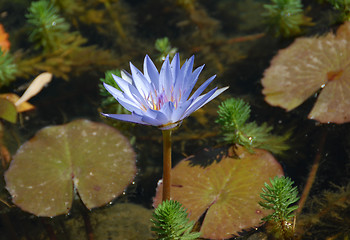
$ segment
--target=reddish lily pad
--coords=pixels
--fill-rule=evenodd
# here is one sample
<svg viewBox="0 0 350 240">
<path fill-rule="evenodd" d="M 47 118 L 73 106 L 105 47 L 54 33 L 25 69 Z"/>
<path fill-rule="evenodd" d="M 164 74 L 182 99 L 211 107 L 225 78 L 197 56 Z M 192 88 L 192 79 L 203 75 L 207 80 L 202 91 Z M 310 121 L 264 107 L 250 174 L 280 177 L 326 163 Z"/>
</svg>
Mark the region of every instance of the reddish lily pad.
<svg viewBox="0 0 350 240">
<path fill-rule="evenodd" d="M 74 187 L 85 205 L 89 209 L 104 205 L 122 193 L 124 189 L 132 180 L 136 174 L 135 155 L 127 139 L 113 128 L 101 123 L 96 123 L 86 120 L 77 120 L 64 125 L 47 127 L 39 131 L 34 138 L 23 144 L 14 156 L 9 168 L 5 174 L 6 186 L 12 197 L 12 201 L 22 209 L 38 216 L 54 216 L 68 213 L 72 204 Z"/>
<path fill-rule="evenodd" d="M 350 53 L 350 22 L 347 22 L 339 28 L 336 36 L 332 33 L 322 37 L 304 38 L 299 38 L 287 48 L 280 51 L 271 61 L 271 65 L 265 72 L 262 81 L 264 98 L 270 105 L 279 106 L 289 111 L 295 108 L 301 104 L 308 98 L 321 89 L 318 99 L 308 117 L 323 123 L 333 122 L 336 123 L 342 123 L 350 121 Z"/>
<path fill-rule="evenodd" d="M 204 167 L 192 164 L 193 157 L 182 161 L 172 169 L 172 177 L 171 198 L 180 202 L 188 210 L 190 219 L 196 221 L 205 213 L 200 232 L 202 233 L 201 237 L 212 239 L 226 239 L 238 234 L 242 230 L 251 228 L 260 225 L 262 217 L 266 216 L 268 211 L 262 209 L 258 203 L 261 200 L 259 195 L 264 185 L 264 182 L 269 182 L 270 178 L 283 175 L 283 171 L 280 165 L 268 151 L 256 149 L 254 154 L 249 153 L 244 147 L 238 147 L 235 152 L 238 157 L 224 157 L 217 162 L 214 162 L 208 166 Z M 159 184 L 154 202 L 154 207 L 160 203 L 162 194 L 162 184 Z M 201 156 L 203 163 L 207 160 Z"/>
<path fill-rule="evenodd" d="M 0 118 L 4 119 L 12 123 L 16 123 L 17 117 L 17 113 L 15 105 L 9 101 L 5 99 L 0 98 Z"/>
</svg>

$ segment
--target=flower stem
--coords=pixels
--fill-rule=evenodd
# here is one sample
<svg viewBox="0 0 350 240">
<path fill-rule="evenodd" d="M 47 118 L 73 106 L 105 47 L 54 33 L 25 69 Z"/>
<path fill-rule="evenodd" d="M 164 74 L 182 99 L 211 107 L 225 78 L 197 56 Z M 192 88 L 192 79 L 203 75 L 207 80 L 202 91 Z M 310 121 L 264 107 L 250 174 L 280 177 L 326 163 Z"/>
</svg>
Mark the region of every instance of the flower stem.
<svg viewBox="0 0 350 240">
<path fill-rule="evenodd" d="M 163 137 L 163 194 L 162 199 L 163 201 L 168 200 L 170 200 L 171 176 L 171 130 L 164 130 L 162 131 Z"/>
</svg>

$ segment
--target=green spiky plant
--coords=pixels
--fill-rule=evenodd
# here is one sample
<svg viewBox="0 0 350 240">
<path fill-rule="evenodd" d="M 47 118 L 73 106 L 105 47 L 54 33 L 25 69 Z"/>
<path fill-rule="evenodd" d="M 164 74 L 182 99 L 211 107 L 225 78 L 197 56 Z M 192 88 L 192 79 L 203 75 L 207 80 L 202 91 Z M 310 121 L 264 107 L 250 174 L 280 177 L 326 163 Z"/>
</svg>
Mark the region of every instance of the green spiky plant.
<svg viewBox="0 0 350 240">
<path fill-rule="evenodd" d="M 17 71 L 18 71 L 17 65 L 14 62 L 14 60 L 12 56 L 9 52 L 3 52 L 0 47 L 0 87 L 8 85 L 11 81 L 15 80 Z"/>
<path fill-rule="evenodd" d="M 30 24 L 31 32 L 29 36 L 29 40 L 35 44 L 36 49 L 42 48 L 44 52 L 51 52 L 60 45 L 61 41 L 65 36 L 63 33 L 67 32 L 71 26 L 59 15 L 58 9 L 50 1 L 44 0 L 39 0 L 41 1 L 32 2 L 30 7 L 28 8 L 29 13 L 25 15 L 28 20 L 26 21 Z"/>
<path fill-rule="evenodd" d="M 271 0 L 271 4 L 265 4 L 264 7 L 267 11 L 261 15 L 264 17 L 268 27 L 268 30 L 278 37 L 279 36 L 288 37 L 297 35 L 301 33 L 301 25 L 311 25 L 311 19 L 304 16 L 303 11 L 303 6 L 300 0 Z"/>
<path fill-rule="evenodd" d="M 299 200 L 297 187 L 292 186 L 294 182 L 290 178 L 282 176 L 280 177 L 276 176 L 274 179 L 270 179 L 271 186 L 267 183 L 264 184 L 266 188 L 262 188 L 262 192 L 260 195 L 263 201 L 258 202 L 264 209 L 268 209 L 273 211 L 272 213 L 261 219 L 267 222 L 266 228 L 268 233 L 275 239 L 285 240 L 293 238 L 294 232 L 294 226 L 293 222 L 294 216 L 294 212 L 298 207 L 298 205 L 293 205 Z"/>
<path fill-rule="evenodd" d="M 260 126 L 255 122 L 247 122 L 250 116 L 250 108 L 249 104 L 240 99 L 231 98 L 220 104 L 218 112 L 218 119 L 215 121 L 220 124 L 222 132 L 224 136 L 224 141 L 225 141 L 231 144 L 238 144 L 246 147 L 249 151 L 253 152 L 253 148 L 258 148 L 265 149 L 274 153 L 279 154 L 290 148 L 286 143 L 286 141 L 290 136 L 290 132 L 282 136 L 275 136 L 270 133 L 274 128 L 264 123 Z"/>
<path fill-rule="evenodd" d="M 159 56 L 157 57 L 157 61 L 161 62 L 165 60 L 165 59 L 168 54 L 171 58 L 174 57 L 175 53 L 177 52 L 177 48 L 172 47 L 168 38 L 169 37 L 163 37 L 165 38 L 160 38 L 156 40 L 155 45 L 156 50 L 159 51 Z"/>
<path fill-rule="evenodd" d="M 150 220 L 154 225 L 152 229 L 157 235 L 157 240 L 192 240 L 196 239 L 200 237 L 200 232 L 191 232 L 194 226 L 194 222 L 189 220 L 187 217 L 188 215 L 185 208 L 179 202 L 172 200 L 167 200 L 160 203 L 153 213 L 153 219 Z"/>
<path fill-rule="evenodd" d="M 340 13 L 340 21 L 344 22 L 345 21 L 350 21 L 350 0 L 328 0 L 332 5 L 334 9 L 338 10 Z"/>
<path fill-rule="evenodd" d="M 119 90 L 121 90 L 114 80 L 112 74 L 121 77 L 121 73 L 119 69 L 114 69 L 116 70 L 109 70 L 105 72 L 105 78 L 100 78 L 101 83 L 99 85 L 99 92 L 100 94 L 103 98 L 101 102 L 101 106 L 104 108 L 109 108 L 109 109 L 117 114 L 128 114 L 129 112 L 117 102 L 116 102 L 114 97 L 109 93 L 103 85 L 103 83 L 110 85 Z"/>
</svg>

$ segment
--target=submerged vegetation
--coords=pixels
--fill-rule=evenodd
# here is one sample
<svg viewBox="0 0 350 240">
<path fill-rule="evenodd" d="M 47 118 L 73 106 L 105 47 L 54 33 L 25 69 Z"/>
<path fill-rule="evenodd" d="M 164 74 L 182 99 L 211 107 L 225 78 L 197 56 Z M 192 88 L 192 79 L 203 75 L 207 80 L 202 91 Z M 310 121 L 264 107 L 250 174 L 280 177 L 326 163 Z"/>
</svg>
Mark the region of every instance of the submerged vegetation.
<svg viewBox="0 0 350 240">
<path fill-rule="evenodd" d="M 53 4 L 53 3 L 45 0 L 41 0 L 32 3 L 29 9 L 28 9 L 30 13 L 26 14 L 27 21 L 30 25 L 30 32 L 29 39 L 34 45 L 36 49 L 41 48 L 44 53 L 51 52 L 60 47 L 65 38 L 65 33 L 69 31 L 70 27 L 63 17 L 60 16 L 57 8 Z"/>
<path fill-rule="evenodd" d="M 249 149 L 247 150 L 253 151 L 253 148 L 261 148 L 279 154 L 288 149 L 289 148 L 286 141 L 290 136 L 290 133 L 287 133 L 283 136 L 278 136 L 271 134 L 273 127 L 269 126 L 265 123 L 259 126 L 256 122 L 247 122 L 250 117 L 250 105 L 241 99 L 232 98 L 225 101 L 219 106 L 217 123 L 219 123 L 224 136 L 224 140 L 228 143 L 233 144 L 239 144 Z"/>
<path fill-rule="evenodd" d="M 348 0 L 327 0 L 333 5 L 334 9 L 338 10 L 340 13 L 340 21 L 344 22 L 345 21 L 350 21 L 350 1 Z"/>
<path fill-rule="evenodd" d="M 15 80 L 17 71 L 17 66 L 14 62 L 14 58 L 13 57 L 10 53 L 4 52 L 0 49 L 0 88 L 3 86 L 9 85 L 10 82 L 14 80 Z"/>
<path fill-rule="evenodd" d="M 268 30 L 277 36 L 289 37 L 301 34 L 302 31 L 301 26 L 310 25 L 311 23 L 311 19 L 305 16 L 303 12 L 303 6 L 300 0 L 271 0 L 271 4 L 265 4 L 264 7 L 266 11 L 263 15 L 265 19 L 268 26 Z"/>
<path fill-rule="evenodd" d="M 264 209 L 268 209 L 273 211 L 273 213 L 261 219 L 267 222 L 267 231 L 274 239 L 285 240 L 292 239 L 294 235 L 294 231 L 295 227 L 293 221 L 294 217 L 295 217 L 294 213 L 298 206 L 294 204 L 299 200 L 297 187 L 292 186 L 294 182 L 289 178 L 284 176 L 280 177 L 276 176 L 274 179 L 270 179 L 271 185 L 265 182 L 265 188 L 262 189 L 262 193 L 260 195 L 263 201 L 258 202 Z"/>
<path fill-rule="evenodd" d="M 146 229 L 144 235 L 133 239 L 193 240 L 200 237 L 208 239 L 237 239 L 260 233 L 268 235 L 269 239 L 349 239 L 350 189 L 346 182 L 350 146 L 348 125 L 347 90 L 349 61 L 345 54 L 350 42 L 350 22 L 338 28 L 333 16 L 339 16 L 341 21 L 350 21 L 350 0 L 321 0 L 317 1 L 285 0 L 202 1 L 190 0 L 163 1 L 89 0 L 39 0 L 35 1 L 3 0 L 0 4 L 0 157 L 4 181 L 0 181 L 0 235 L 13 239 L 65 239 L 71 228 L 79 237 L 87 235 L 91 239 L 125 239 L 141 229 Z M 164 118 L 169 117 L 170 126 L 180 125 L 179 117 L 186 106 L 190 112 L 199 109 L 180 126 L 184 133 L 175 133 L 172 139 L 174 165 L 168 164 L 173 180 L 171 200 L 161 202 L 162 186 L 160 134 L 153 128 L 140 128 L 136 125 L 102 119 L 99 112 L 129 115 L 129 120 L 163 127 Z M 290 112 L 271 107 L 265 103 L 260 89 L 266 87 L 264 80 L 258 82 L 273 54 L 279 51 L 283 58 L 287 51 L 283 64 L 272 69 L 271 86 L 280 88 L 268 94 L 269 98 L 302 96 L 302 101 L 281 100 L 276 106 L 288 105 L 287 111 L 298 108 Z M 123 201 L 133 202 L 147 207 L 147 220 L 133 224 L 123 220 L 123 224 L 108 220 L 100 211 L 106 212 Z M 322 121 L 312 113 L 308 121 L 303 113 L 309 110 L 317 95 L 319 113 L 337 116 L 336 122 L 327 118 Z M 312 163 L 309 157 L 316 153 L 315 162 L 310 173 L 311 185 L 304 187 L 305 176 Z M 103 87 L 103 83 L 110 85 L 117 97 L 131 112 L 122 107 Z M 54 216 L 71 211 L 73 216 L 42 219 L 22 213 L 26 211 L 38 216 Z M 210 92 L 203 91 L 212 79 L 204 81 L 216 73 L 217 87 Z M 40 86 L 30 80 L 43 73 L 50 76 L 50 80 L 42 81 Z M 129 60 L 136 64 L 132 68 L 133 84 L 125 73 Z M 229 90 L 214 99 L 210 95 L 224 86 L 230 86 Z M 85 120 L 71 120 L 85 118 L 106 122 L 114 128 Z M 297 188 L 310 191 L 299 202 Z M 140 213 L 133 215 L 126 209 L 125 218 L 141 219 Z M 25 110 L 20 110 L 21 101 L 29 101 L 33 104 Z M 16 95 L 26 95 L 26 89 L 32 91 L 31 100 L 20 98 Z M 307 54 L 316 47 L 328 54 Z M 110 222 L 108 226 L 100 224 L 101 233 L 93 227 L 101 222 Z M 149 218 L 154 210 L 152 234 Z M 111 234 L 107 228 L 115 229 L 116 225 L 123 226 Z M 141 60 L 146 54 L 155 61 Z M 72 218 L 81 225 L 69 225 Z M 111 211 L 109 218 L 114 219 L 117 213 Z M 158 208 L 151 208 L 152 197 Z M 297 182 L 295 187 L 291 178 L 283 177 L 284 173 Z M 281 52 L 295 38 L 294 44 Z M 116 129 L 126 132 L 126 139 Z M 225 144 L 220 142 L 220 128 Z M 334 165 L 324 171 L 329 161 Z M 344 186 L 334 188 L 329 182 Z M 195 98 L 183 100 L 192 93 Z M 86 209 L 102 207 L 87 213 Z M 340 89 L 338 95 L 330 89 Z M 169 134 L 163 137 L 171 143 Z M 143 67 L 143 75 L 136 71 Z M 324 111 L 327 105 L 333 111 Z M 135 109 L 141 118 L 135 118 Z M 309 81 L 299 81 L 303 76 Z M 319 135 L 322 141 L 317 146 Z M 38 225 L 46 228 L 47 234 Z M 181 58 L 174 52 L 180 52 Z"/>
<path fill-rule="evenodd" d="M 154 212 L 152 222 L 155 226 L 151 229 L 158 235 L 157 240 L 194 240 L 200 237 L 200 233 L 196 232 L 191 232 L 194 226 L 194 222 L 187 218 L 188 214 L 184 208 L 179 202 L 172 200 L 168 200 L 158 205 Z"/>
</svg>

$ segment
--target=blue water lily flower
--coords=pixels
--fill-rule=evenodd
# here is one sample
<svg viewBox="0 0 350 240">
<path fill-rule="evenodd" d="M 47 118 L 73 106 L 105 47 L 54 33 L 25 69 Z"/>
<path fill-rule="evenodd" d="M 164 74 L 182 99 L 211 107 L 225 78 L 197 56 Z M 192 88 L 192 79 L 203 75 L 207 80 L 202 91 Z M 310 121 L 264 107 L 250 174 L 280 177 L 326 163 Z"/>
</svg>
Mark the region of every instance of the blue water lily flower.
<svg viewBox="0 0 350 240">
<path fill-rule="evenodd" d="M 189 59 L 180 68 L 180 61 L 179 54 L 176 54 L 170 64 L 168 55 L 159 72 L 147 54 L 144 60 L 144 74 L 140 71 L 130 62 L 131 75 L 125 71 L 121 71 L 122 78 L 114 75 L 112 76 L 122 91 L 104 83 L 104 86 L 124 108 L 131 112 L 131 114 L 102 114 L 105 116 L 119 120 L 142 124 L 155 126 L 163 130 L 170 130 L 180 125 L 184 118 L 188 117 L 192 113 L 200 108 L 226 90 L 229 87 L 219 88 L 215 88 L 205 94 L 201 95 L 206 88 L 214 79 L 215 75 L 207 80 L 190 96 L 190 95 L 204 66 L 204 64 L 193 71 L 194 55 Z"/>
</svg>

